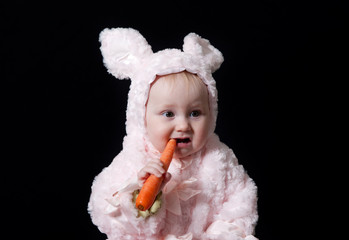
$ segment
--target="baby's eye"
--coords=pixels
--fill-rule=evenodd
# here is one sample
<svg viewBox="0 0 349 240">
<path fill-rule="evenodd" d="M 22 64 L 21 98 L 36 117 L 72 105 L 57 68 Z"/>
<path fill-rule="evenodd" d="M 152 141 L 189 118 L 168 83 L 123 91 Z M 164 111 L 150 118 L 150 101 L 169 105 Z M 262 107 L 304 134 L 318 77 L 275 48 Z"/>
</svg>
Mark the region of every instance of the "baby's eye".
<svg viewBox="0 0 349 240">
<path fill-rule="evenodd" d="M 174 113 L 170 111 L 166 111 L 162 113 L 163 116 L 169 118 L 174 117 Z"/>
<path fill-rule="evenodd" d="M 195 110 L 190 113 L 190 117 L 198 117 L 202 114 L 201 113 L 199 110 Z"/>
</svg>

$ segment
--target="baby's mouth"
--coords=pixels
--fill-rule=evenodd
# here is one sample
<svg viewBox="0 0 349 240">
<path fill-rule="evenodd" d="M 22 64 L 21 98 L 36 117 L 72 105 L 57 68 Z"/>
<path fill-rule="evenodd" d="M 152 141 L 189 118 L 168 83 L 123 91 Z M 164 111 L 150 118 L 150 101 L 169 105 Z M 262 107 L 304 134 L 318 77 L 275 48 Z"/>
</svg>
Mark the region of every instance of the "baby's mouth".
<svg viewBox="0 0 349 240">
<path fill-rule="evenodd" d="M 184 147 L 188 145 L 188 143 L 189 145 L 191 141 L 190 138 L 176 138 L 178 148 L 179 147 Z"/>
</svg>

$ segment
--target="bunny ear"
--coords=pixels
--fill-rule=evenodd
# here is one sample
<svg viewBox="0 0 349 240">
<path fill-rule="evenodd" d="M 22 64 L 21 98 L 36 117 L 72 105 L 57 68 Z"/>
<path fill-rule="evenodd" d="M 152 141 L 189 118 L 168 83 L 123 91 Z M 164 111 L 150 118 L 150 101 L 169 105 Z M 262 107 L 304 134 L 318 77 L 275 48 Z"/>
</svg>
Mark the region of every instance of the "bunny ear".
<svg viewBox="0 0 349 240">
<path fill-rule="evenodd" d="M 147 57 L 153 53 L 150 46 L 142 35 L 138 31 L 131 28 L 116 28 L 112 29 L 105 29 L 100 33 L 99 40 L 102 43 L 100 48 L 103 56 L 103 60 L 106 67 L 111 74 L 117 78 L 122 79 L 131 78 L 139 65 L 141 60 L 146 57 Z"/>
<path fill-rule="evenodd" d="M 212 46 L 208 40 L 200 37 L 200 36 L 194 33 L 189 33 L 184 39 L 183 51 L 192 55 L 197 56 L 198 56 L 203 59 L 206 68 L 212 72 L 210 73 L 212 73 L 218 69 L 224 60 L 222 53 L 219 50 Z"/>
</svg>

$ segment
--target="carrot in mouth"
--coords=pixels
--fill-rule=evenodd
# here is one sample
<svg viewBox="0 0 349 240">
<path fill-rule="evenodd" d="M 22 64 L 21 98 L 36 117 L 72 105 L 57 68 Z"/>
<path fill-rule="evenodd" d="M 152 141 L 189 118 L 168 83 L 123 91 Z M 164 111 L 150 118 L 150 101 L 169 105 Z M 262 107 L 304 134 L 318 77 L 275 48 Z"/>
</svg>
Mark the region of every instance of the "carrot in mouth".
<svg viewBox="0 0 349 240">
<path fill-rule="evenodd" d="M 165 173 L 159 178 L 152 174 L 148 177 L 143 186 L 136 200 L 136 208 L 137 208 L 142 211 L 145 211 L 151 207 L 154 202 L 157 195 L 159 191 L 165 175 L 167 171 L 172 160 L 173 155 L 176 147 L 176 140 L 174 139 L 170 139 L 165 148 L 160 158 L 160 160 L 163 164 L 163 169 L 164 167 Z"/>
</svg>

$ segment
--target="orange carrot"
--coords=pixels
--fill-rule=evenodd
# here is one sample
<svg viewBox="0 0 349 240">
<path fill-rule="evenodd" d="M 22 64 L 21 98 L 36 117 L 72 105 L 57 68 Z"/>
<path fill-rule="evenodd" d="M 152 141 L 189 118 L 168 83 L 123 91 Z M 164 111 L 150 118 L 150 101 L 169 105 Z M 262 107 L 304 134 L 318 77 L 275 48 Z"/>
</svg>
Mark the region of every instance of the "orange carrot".
<svg viewBox="0 0 349 240">
<path fill-rule="evenodd" d="M 150 208 L 154 202 L 157 195 L 160 189 L 162 182 L 172 160 L 173 154 L 175 150 L 176 146 L 176 140 L 174 139 L 170 139 L 165 148 L 159 160 L 163 163 L 163 167 L 165 171 L 165 173 L 159 178 L 152 174 L 148 177 L 143 186 L 136 200 L 136 206 L 139 210 L 144 211 Z"/>
</svg>

